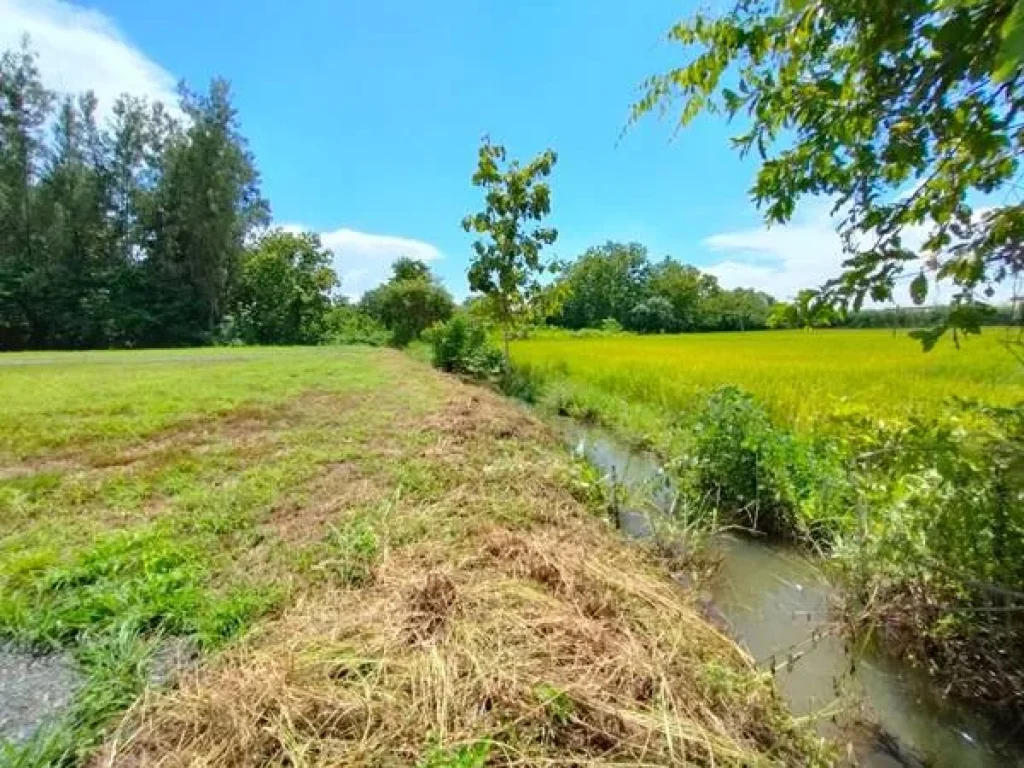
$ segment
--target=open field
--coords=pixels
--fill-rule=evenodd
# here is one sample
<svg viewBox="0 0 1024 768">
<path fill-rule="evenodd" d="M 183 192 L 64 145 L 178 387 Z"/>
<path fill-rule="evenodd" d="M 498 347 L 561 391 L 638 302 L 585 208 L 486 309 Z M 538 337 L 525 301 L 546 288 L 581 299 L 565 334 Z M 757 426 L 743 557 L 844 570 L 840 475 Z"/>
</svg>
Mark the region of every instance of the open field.
<svg viewBox="0 0 1024 768">
<path fill-rule="evenodd" d="M 646 406 L 662 412 L 689 409 L 697 395 L 725 385 L 736 386 L 753 394 L 780 421 L 806 430 L 837 411 L 860 411 L 875 417 L 900 417 L 911 413 L 928 414 L 953 395 L 1006 406 L 1024 400 L 1024 365 L 1006 348 L 1007 330 L 987 327 L 981 336 L 964 339 L 959 350 L 947 338 L 928 355 L 905 331 L 861 330 L 765 331 L 760 332 L 639 336 L 624 335 L 578 337 L 562 333 L 542 333 L 512 346 L 515 363 L 536 369 L 543 378 L 565 381 L 594 390 L 591 395 L 615 397 L 632 406 Z"/>
<path fill-rule="evenodd" d="M 14 655 L 30 649 L 63 653 L 79 678 L 70 707 L 28 742 L 0 747 L 0 762 L 20 766 L 97 763 L 103 765 L 455 765 L 575 763 L 596 759 L 654 764 L 815 764 L 820 744 L 792 723 L 748 657 L 700 617 L 694 599 L 650 556 L 621 542 L 598 515 L 600 492 L 584 470 L 573 465 L 549 428 L 510 402 L 440 374 L 395 351 L 318 348 L 17 355 L 0 357 L 0 635 Z"/>
</svg>

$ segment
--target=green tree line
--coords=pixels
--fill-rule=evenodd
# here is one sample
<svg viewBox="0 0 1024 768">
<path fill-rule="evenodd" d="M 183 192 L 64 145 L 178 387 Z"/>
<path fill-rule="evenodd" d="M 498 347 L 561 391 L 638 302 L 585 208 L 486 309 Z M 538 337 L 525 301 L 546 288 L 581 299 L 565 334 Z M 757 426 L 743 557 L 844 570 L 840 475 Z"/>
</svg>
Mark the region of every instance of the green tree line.
<svg viewBox="0 0 1024 768">
<path fill-rule="evenodd" d="M 58 95 L 43 86 L 35 56 L 26 45 L 0 55 L 0 345 L 3 349 L 189 345 L 209 342 L 230 310 L 248 240 L 269 221 L 269 206 L 260 194 L 259 177 L 239 125 L 226 80 L 214 79 L 204 94 L 180 86 L 177 110 L 127 95 L 118 98 L 106 120 L 100 120 L 94 94 Z"/>
<path fill-rule="evenodd" d="M 639 333 L 663 333 L 755 330 L 769 328 L 928 328 L 946 325 L 953 310 L 949 305 L 863 308 L 848 312 L 823 300 L 818 292 L 809 289 L 800 292 L 792 301 L 779 301 L 765 292 L 746 288 L 722 289 L 716 277 L 669 257 L 653 262 L 643 244 L 610 242 L 590 248 L 566 266 L 547 291 L 556 297 L 552 303 L 559 307 L 548 319 L 548 324 L 575 330 L 587 328 L 619 328 Z M 983 325 L 1008 326 L 1020 321 L 1012 305 L 993 305 L 978 314 L 978 322 Z"/>
<path fill-rule="evenodd" d="M 261 193 L 255 161 L 242 134 L 227 81 L 214 78 L 205 94 L 180 86 L 176 108 L 126 95 L 119 97 L 102 119 L 94 94 L 60 95 L 44 87 L 35 54 L 26 43 L 0 55 L 0 350 L 184 346 L 214 343 L 301 344 L 340 342 L 407 344 L 433 323 L 450 317 L 455 304 L 423 262 L 399 258 L 392 277 L 353 306 L 334 291 L 339 286 L 330 255 L 316 234 L 269 229 L 270 206 Z"/>
<path fill-rule="evenodd" d="M 559 295 L 560 308 L 549 320 L 551 324 L 571 329 L 594 328 L 611 325 L 642 333 L 764 329 L 776 299 L 766 293 L 750 289 L 727 290 L 721 287 L 715 277 L 668 257 L 653 263 L 644 245 L 608 242 L 603 245 L 590 248 L 565 268 L 550 290 Z"/>
</svg>

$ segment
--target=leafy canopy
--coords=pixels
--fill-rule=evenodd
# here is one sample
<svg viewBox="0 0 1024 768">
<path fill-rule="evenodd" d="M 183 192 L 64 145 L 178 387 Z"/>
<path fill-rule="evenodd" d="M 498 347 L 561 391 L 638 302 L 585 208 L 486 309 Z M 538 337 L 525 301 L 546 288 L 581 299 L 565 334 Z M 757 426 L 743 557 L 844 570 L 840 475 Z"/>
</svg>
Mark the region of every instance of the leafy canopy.
<svg viewBox="0 0 1024 768">
<path fill-rule="evenodd" d="M 386 283 L 366 293 L 360 303 L 361 309 L 368 315 L 385 326 L 391 333 L 391 342 L 396 345 L 403 346 L 418 338 L 431 325 L 448 319 L 454 311 L 454 303 L 449 293 L 442 287 L 424 262 L 408 258 L 400 258 L 393 265 L 393 275 Z"/>
<path fill-rule="evenodd" d="M 237 290 L 237 315 L 238 333 L 244 342 L 258 344 L 317 344 L 325 334 L 325 317 L 331 306 L 330 291 L 339 283 L 331 266 L 331 253 L 322 247 L 319 236 L 313 233 L 296 234 L 277 229 L 264 235 L 255 247 L 244 257 Z"/>
<path fill-rule="evenodd" d="M 567 265 L 552 288 L 557 289 L 559 309 L 547 322 L 572 329 L 618 327 L 643 333 L 707 330 L 741 330 L 764 327 L 774 298 L 766 294 L 748 289 L 723 290 L 715 277 L 667 256 L 654 264 L 649 259 L 647 250 L 642 244 L 608 242 L 601 246 L 589 248 L 573 262 Z"/>
<path fill-rule="evenodd" d="M 94 94 L 58 94 L 45 88 L 36 57 L 26 41 L 19 48 L 0 53 L 0 349 L 170 346 L 209 343 L 227 318 L 248 241 L 269 221 L 269 207 L 261 195 L 256 164 L 242 133 L 227 81 L 214 79 L 205 93 L 180 87 L 178 107 L 185 120 L 176 120 L 162 104 L 124 95 L 112 102 L 110 119 L 100 120 Z"/>
<path fill-rule="evenodd" d="M 841 306 L 858 309 L 867 296 L 879 302 L 892 299 L 898 278 L 914 278 L 909 289 L 914 302 L 924 303 L 932 279 L 946 279 L 956 287 L 947 325 L 975 332 L 995 284 L 1020 270 L 1024 260 L 1020 245 L 1024 231 L 1024 210 L 1018 198 L 1005 195 L 1016 188 L 1022 142 L 1021 57 L 1024 52 L 1024 2 L 1013 0 L 741 0 L 721 17 L 699 13 L 671 29 L 669 39 L 686 47 L 691 57 L 685 65 L 649 79 L 631 114 L 634 121 L 656 109 L 678 108 L 681 127 L 705 112 L 742 118 L 743 131 L 732 140 L 741 153 L 757 151 L 761 163 L 751 194 L 770 224 L 789 221 L 801 196 L 816 195 L 832 200 L 848 258 L 842 274 L 826 286 L 822 297 Z M 904 242 L 909 227 L 926 233 L 921 254 Z"/>
<path fill-rule="evenodd" d="M 506 165 L 506 149 L 485 137 L 478 152 L 478 165 L 471 182 L 484 191 L 485 205 L 483 211 L 465 216 L 462 223 L 464 230 L 481 236 L 473 245 L 474 254 L 468 272 L 470 290 L 486 295 L 492 316 L 502 327 L 505 339 L 505 357 L 508 362 L 508 337 L 515 323 L 530 320 L 537 309 L 536 301 L 543 293 L 538 277 L 545 272 L 554 270 L 555 265 L 542 262 L 541 253 L 544 247 L 555 242 L 558 232 L 539 223 L 551 212 L 550 188 L 545 181 L 557 161 L 556 153 L 548 149 L 523 166 L 515 159 Z"/>
</svg>

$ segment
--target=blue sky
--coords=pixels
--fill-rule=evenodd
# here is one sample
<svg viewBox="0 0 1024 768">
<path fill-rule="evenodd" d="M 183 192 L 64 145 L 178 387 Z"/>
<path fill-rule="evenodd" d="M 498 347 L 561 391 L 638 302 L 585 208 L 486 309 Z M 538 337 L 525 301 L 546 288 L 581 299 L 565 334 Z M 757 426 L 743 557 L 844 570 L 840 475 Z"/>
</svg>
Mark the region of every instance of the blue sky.
<svg viewBox="0 0 1024 768">
<path fill-rule="evenodd" d="M 755 166 L 740 161 L 728 146 L 729 126 L 708 119 L 674 136 L 672 121 L 649 119 L 619 138 L 642 78 L 681 62 L 682 51 L 663 42 L 667 27 L 693 10 L 691 4 L 658 0 L 548 0 L 422 2 L 383 0 L 374 3 L 321 0 L 178 0 L 172 4 L 133 0 L 0 0 L 0 46 L 9 46 L 27 31 L 40 53 L 44 77 L 55 89 L 95 89 L 105 104 L 123 90 L 166 99 L 179 77 L 200 88 L 215 74 L 229 78 L 277 223 L 317 230 L 334 252 L 345 292 L 356 295 L 387 275 L 389 262 L 403 253 L 427 259 L 458 297 L 464 294 L 470 238 L 458 226 L 463 215 L 479 206 L 481 197 L 469 182 L 480 137 L 486 133 L 523 159 L 548 146 L 560 153 L 553 177 L 553 223 L 562 233 L 554 252 L 565 259 L 608 239 L 642 241 L 656 257 L 666 253 L 714 272 L 726 286 L 752 285 L 784 297 L 833 273 L 840 259 L 838 244 L 825 216 L 811 207 L 792 226 L 765 230 L 746 194 Z"/>
</svg>

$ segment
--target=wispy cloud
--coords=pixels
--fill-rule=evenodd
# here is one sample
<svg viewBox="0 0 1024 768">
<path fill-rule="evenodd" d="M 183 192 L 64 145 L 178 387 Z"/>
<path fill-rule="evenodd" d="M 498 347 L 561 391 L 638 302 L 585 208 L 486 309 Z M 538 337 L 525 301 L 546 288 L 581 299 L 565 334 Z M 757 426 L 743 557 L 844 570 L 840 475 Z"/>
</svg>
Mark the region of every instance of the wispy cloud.
<svg viewBox="0 0 1024 768">
<path fill-rule="evenodd" d="M 398 236 L 367 233 L 345 228 L 319 233 L 324 246 L 334 254 L 333 267 L 341 281 L 340 292 L 354 299 L 385 281 L 391 275 L 391 266 L 398 258 L 407 257 L 430 263 L 442 259 L 442 254 L 437 247 L 426 242 Z M 296 225 L 287 225 L 282 228 L 291 231 L 301 231 L 310 229 Z"/>
<path fill-rule="evenodd" d="M 716 276 L 725 288 L 753 287 L 767 292 L 781 300 L 792 299 L 800 289 L 819 287 L 842 272 L 842 265 L 847 256 L 843 251 L 842 242 L 825 205 L 808 209 L 807 213 L 789 225 L 757 228 L 716 234 L 703 240 L 701 245 L 713 254 L 721 256 L 719 261 L 712 260 L 702 269 Z M 925 240 L 926 230 L 922 227 L 910 227 L 903 231 L 903 244 L 911 249 L 919 249 Z M 910 305 L 909 280 L 904 280 L 896 286 L 895 301 L 902 305 Z M 928 302 L 942 301 L 950 295 L 951 288 L 945 284 L 933 285 Z M 1007 301 L 1014 291 L 1008 282 L 996 287 L 992 301 Z M 908 274 L 915 270 L 908 266 Z"/>
<path fill-rule="evenodd" d="M 781 299 L 790 299 L 801 289 L 818 287 L 828 279 L 838 274 L 844 259 L 841 240 L 825 214 L 819 214 L 799 223 L 768 228 L 758 228 L 717 234 L 702 240 L 702 246 L 724 258 L 705 267 L 706 271 L 716 276 L 725 288 L 755 287 Z"/>
<path fill-rule="evenodd" d="M 29 35 L 32 47 L 39 55 L 39 64 L 44 83 L 57 92 L 76 93 L 92 90 L 99 99 L 101 112 L 108 110 L 119 94 L 126 93 L 162 101 L 173 108 L 176 103 L 175 78 L 124 38 L 111 20 L 100 12 L 57 0 L 0 0 L 0 49 L 16 48 L 25 34 Z"/>
</svg>

